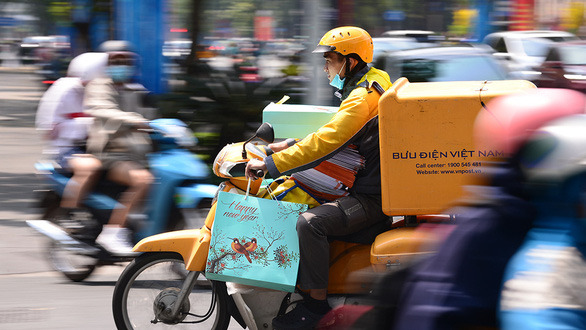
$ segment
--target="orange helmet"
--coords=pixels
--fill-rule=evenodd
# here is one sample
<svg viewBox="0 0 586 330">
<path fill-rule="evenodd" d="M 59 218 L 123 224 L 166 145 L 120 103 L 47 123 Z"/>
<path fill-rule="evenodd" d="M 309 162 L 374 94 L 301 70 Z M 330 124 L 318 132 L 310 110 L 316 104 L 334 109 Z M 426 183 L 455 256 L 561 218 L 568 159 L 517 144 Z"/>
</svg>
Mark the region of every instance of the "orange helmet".
<svg viewBox="0 0 586 330">
<path fill-rule="evenodd" d="M 333 29 L 327 32 L 321 39 L 317 47 L 312 53 L 323 53 L 331 51 L 337 52 L 345 56 L 351 54 L 357 54 L 364 62 L 368 63 L 372 62 L 373 56 L 373 42 L 371 37 L 368 32 L 361 28 L 349 26 L 344 26 Z"/>
</svg>

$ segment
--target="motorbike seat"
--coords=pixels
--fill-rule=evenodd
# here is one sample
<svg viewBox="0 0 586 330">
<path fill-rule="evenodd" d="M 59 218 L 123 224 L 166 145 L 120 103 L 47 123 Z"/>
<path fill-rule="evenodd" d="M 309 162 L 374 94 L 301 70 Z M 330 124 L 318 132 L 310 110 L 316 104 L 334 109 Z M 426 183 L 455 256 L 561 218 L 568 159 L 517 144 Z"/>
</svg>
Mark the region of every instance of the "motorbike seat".
<svg viewBox="0 0 586 330">
<path fill-rule="evenodd" d="M 342 236 L 330 236 L 329 239 L 330 241 L 337 240 L 350 243 L 364 244 L 367 245 L 372 244 L 377 236 L 382 233 L 391 229 L 392 222 L 392 218 L 390 218 L 385 221 L 380 222 L 371 226 L 354 233 Z"/>
<path fill-rule="evenodd" d="M 71 178 L 73 176 L 73 172 L 71 170 L 63 168 L 56 168 L 55 167 L 54 172 L 59 175 L 67 178 Z"/>
<path fill-rule="evenodd" d="M 112 197 L 113 198 L 117 199 L 119 195 L 125 191 L 128 187 L 118 183 L 112 181 L 106 178 L 106 172 L 102 172 L 95 187 L 94 187 L 93 191 L 103 193 Z"/>
</svg>

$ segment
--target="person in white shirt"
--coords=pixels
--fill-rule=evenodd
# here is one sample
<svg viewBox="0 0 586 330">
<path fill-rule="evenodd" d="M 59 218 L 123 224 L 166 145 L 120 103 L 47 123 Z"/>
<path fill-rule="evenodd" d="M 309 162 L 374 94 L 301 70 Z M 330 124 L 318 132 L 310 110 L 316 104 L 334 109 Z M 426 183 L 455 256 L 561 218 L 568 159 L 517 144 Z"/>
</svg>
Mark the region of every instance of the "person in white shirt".
<svg viewBox="0 0 586 330">
<path fill-rule="evenodd" d="M 85 153 L 85 148 L 89 127 L 94 120 L 83 112 L 83 103 L 85 87 L 90 81 L 104 74 L 109 56 L 105 53 L 90 52 L 79 55 L 70 62 L 68 69 L 67 76 L 59 79 L 43 94 L 38 106 L 35 124 L 37 129 L 45 131 L 44 137 L 49 143 L 50 147 L 46 149 L 45 153 L 52 155 L 57 163 L 63 168 L 73 172 L 73 177 L 67 184 L 64 190 L 60 207 L 68 211 L 79 207 L 81 201 L 97 180 L 101 163 L 97 158 Z"/>
<path fill-rule="evenodd" d="M 44 152 L 55 156 L 55 160 L 64 168 L 68 167 L 66 158 L 75 153 L 84 153 L 89 126 L 92 122 L 91 118 L 84 114 L 83 107 L 83 102 L 85 85 L 95 78 L 103 74 L 107 61 L 108 56 L 104 53 L 84 53 L 73 59 L 68 68 L 67 76 L 59 79 L 44 93 L 38 105 L 35 124 L 37 129 L 45 132 L 44 136 L 51 146 Z"/>
</svg>

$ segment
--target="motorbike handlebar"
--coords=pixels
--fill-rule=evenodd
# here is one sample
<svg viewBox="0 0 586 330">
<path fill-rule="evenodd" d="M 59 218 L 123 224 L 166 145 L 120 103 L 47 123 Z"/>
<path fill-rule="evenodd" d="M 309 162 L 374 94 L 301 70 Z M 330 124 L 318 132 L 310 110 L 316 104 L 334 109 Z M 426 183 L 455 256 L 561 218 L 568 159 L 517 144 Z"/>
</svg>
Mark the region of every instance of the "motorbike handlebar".
<svg viewBox="0 0 586 330">
<path fill-rule="evenodd" d="M 260 169 L 259 169 L 254 172 L 254 173 L 257 178 L 261 178 L 264 177 L 264 171 Z"/>
<path fill-rule="evenodd" d="M 274 152 L 271 148 L 267 146 L 263 146 L 265 153 L 267 156 L 272 155 Z"/>
</svg>

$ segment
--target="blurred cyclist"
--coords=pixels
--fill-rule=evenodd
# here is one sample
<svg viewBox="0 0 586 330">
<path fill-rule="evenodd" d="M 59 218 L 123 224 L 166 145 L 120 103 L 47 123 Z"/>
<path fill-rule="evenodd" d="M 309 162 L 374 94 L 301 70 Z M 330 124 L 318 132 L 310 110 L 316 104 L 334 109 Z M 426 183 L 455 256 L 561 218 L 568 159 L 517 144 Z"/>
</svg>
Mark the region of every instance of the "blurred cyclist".
<svg viewBox="0 0 586 330">
<path fill-rule="evenodd" d="M 114 254 L 124 255 L 130 253 L 132 249 L 131 231 L 126 226 L 128 215 L 132 212 L 136 212 L 147 192 L 153 178 L 146 166 L 146 155 L 150 150 L 150 141 L 147 134 L 138 130 L 142 128 L 148 128 L 147 119 L 142 114 L 145 109 L 142 105 L 140 96 L 133 87 L 128 85 L 135 73 L 135 63 L 137 55 L 130 51 L 130 45 L 124 41 L 111 40 L 101 45 L 100 49 L 108 54 L 108 65 L 106 69 L 106 77 L 97 78 L 91 81 L 86 88 L 84 103 L 85 113 L 94 117 L 94 123 L 90 130 L 87 147 L 88 152 L 92 154 L 100 160 L 107 179 L 129 187 L 118 200 L 122 206 L 113 210 L 109 220 L 95 241 Z"/>
</svg>

